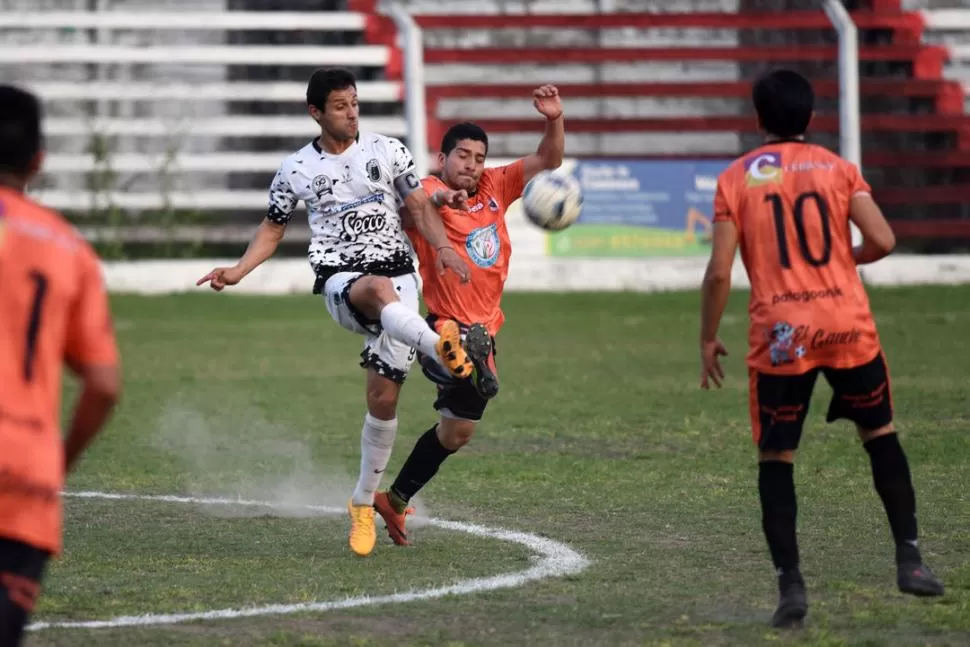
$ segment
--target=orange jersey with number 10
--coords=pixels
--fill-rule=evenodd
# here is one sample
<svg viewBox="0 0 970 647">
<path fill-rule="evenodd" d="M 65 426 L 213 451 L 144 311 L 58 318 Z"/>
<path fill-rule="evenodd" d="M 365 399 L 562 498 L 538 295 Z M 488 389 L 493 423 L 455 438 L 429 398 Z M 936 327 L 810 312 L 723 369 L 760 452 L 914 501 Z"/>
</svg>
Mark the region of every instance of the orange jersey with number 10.
<svg viewBox="0 0 970 647">
<path fill-rule="evenodd" d="M 826 149 L 795 140 L 764 145 L 737 160 L 719 177 L 715 201 L 715 221 L 732 221 L 737 228 L 741 254 L 751 285 L 748 366 L 767 374 L 800 374 L 817 367 L 850 368 L 870 362 L 880 351 L 880 343 L 868 300 L 852 255 L 849 208 L 853 196 L 871 192 L 857 168 Z"/>
</svg>

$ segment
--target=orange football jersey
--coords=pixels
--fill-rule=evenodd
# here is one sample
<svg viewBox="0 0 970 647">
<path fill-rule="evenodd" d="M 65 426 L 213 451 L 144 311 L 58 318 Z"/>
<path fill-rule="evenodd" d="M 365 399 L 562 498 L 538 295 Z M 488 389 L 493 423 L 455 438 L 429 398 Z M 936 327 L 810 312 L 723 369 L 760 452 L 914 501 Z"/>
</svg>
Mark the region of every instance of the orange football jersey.
<svg viewBox="0 0 970 647">
<path fill-rule="evenodd" d="M 450 318 L 465 324 L 482 323 L 494 337 L 504 321 L 504 314 L 501 309 L 501 297 L 508 274 L 511 248 L 505 217 L 508 206 L 520 197 L 524 186 L 523 163 L 518 161 L 508 165 L 486 169 L 481 177 L 477 192 L 468 198 L 466 211 L 443 207 L 439 209 L 448 237 L 454 248 L 463 256 L 471 270 L 472 277 L 470 283 L 462 284 L 457 276 L 449 272 L 439 276 L 435 270 L 436 250 L 411 228 L 408 233 L 417 254 L 423 283 L 423 297 L 430 312 L 441 317 Z M 436 177 L 427 177 L 422 182 L 429 195 L 440 189 L 448 189 L 443 181 Z"/>
<path fill-rule="evenodd" d="M 61 216 L 34 203 L 16 191 L 0 187 L 0 385 L 0 536 L 58 554 L 61 548 L 62 511 L 60 497 L 65 471 L 60 415 L 62 371 L 66 361 L 79 365 L 112 365 L 119 361 L 106 293 L 97 256 L 87 242 Z"/>
<path fill-rule="evenodd" d="M 867 296 L 853 258 L 848 207 L 853 196 L 871 192 L 856 166 L 821 147 L 795 140 L 766 144 L 733 162 L 719 177 L 715 199 L 715 221 L 732 221 L 738 230 L 741 256 L 751 284 L 748 366 L 761 372 L 772 374 L 800 374 L 816 367 L 849 368 L 870 362 L 880 351 L 880 343 Z"/>
</svg>

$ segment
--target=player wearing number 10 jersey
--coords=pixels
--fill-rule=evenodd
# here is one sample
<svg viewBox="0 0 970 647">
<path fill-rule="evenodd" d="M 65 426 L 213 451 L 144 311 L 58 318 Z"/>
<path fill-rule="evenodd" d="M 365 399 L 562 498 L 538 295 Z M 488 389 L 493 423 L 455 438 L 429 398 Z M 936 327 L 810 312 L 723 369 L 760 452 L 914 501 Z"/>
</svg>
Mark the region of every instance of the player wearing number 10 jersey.
<svg viewBox="0 0 970 647">
<path fill-rule="evenodd" d="M 719 386 L 723 375 L 718 356 L 727 354 L 716 333 L 729 294 L 731 270 L 738 247 L 751 284 L 748 367 L 751 425 L 759 453 L 759 483 L 763 528 L 778 577 L 780 600 L 771 624 L 784 627 L 800 622 L 807 612 L 805 585 L 799 570 L 793 464 L 816 379 L 821 372 L 834 390 L 826 421 L 852 420 L 869 455 L 875 487 L 884 504 L 896 545 L 897 583 L 901 591 L 916 595 L 942 595 L 944 586 L 923 563 L 917 544 L 916 502 L 907 460 L 895 433 L 888 370 L 866 293 L 855 267 L 888 256 L 895 244 L 892 231 L 870 194 L 870 188 L 854 165 L 818 146 L 805 143 L 804 134 L 813 115 L 814 93 L 808 81 L 792 71 L 771 72 L 754 85 L 753 98 L 760 125 L 767 135 L 765 144 L 735 161 L 719 178 L 715 201 L 713 248 L 704 281 L 701 341 L 702 366 L 701 387 L 708 388 L 710 380 Z M 850 220 L 863 234 L 863 245 L 851 246 Z"/>
</svg>

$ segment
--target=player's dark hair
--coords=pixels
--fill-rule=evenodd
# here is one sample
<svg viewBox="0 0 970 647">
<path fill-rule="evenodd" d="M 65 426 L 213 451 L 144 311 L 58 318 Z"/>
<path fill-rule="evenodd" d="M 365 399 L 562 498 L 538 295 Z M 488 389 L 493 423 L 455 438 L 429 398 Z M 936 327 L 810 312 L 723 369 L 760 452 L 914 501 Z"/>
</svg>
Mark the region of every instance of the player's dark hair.
<svg viewBox="0 0 970 647">
<path fill-rule="evenodd" d="M 478 141 L 484 143 L 487 154 L 488 148 L 488 139 L 487 135 L 483 129 L 477 125 L 471 122 L 463 122 L 451 126 L 445 134 L 442 140 L 441 147 L 441 152 L 447 156 L 455 149 L 459 141 L 464 140 Z"/>
<path fill-rule="evenodd" d="M 784 138 L 796 137 L 804 134 L 807 130 L 813 113 L 815 96 L 810 82 L 799 73 L 789 70 L 776 70 L 763 75 L 753 86 L 752 97 L 761 128 L 769 134 Z"/>
<path fill-rule="evenodd" d="M 343 90 L 352 87 L 356 89 L 356 78 L 352 72 L 344 68 L 318 68 L 309 79 L 307 90 L 307 104 L 317 107 L 320 111 L 324 110 L 328 98 L 331 92 Z"/>
<path fill-rule="evenodd" d="M 43 141 L 41 129 L 42 109 L 39 100 L 31 93 L 11 85 L 0 85 L 0 172 L 11 173 L 24 177 L 30 172 L 32 163 L 42 146 Z"/>
</svg>

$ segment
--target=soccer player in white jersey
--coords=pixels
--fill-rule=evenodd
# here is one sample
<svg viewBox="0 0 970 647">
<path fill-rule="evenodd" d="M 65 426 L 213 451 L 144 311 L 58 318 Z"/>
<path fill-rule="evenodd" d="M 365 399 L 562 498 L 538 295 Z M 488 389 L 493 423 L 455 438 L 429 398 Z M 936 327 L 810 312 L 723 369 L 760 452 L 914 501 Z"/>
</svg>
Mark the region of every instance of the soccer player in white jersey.
<svg viewBox="0 0 970 647">
<path fill-rule="evenodd" d="M 398 210 L 403 205 L 414 215 L 418 232 L 437 251 L 436 264 L 439 272 L 454 271 L 464 284 L 471 278 L 468 267 L 450 243 L 439 216 L 418 179 L 411 153 L 399 140 L 358 130 L 359 113 L 355 77 L 345 69 L 319 69 L 311 76 L 307 91 L 308 111 L 322 131 L 317 138 L 282 162 L 270 188 L 269 210 L 244 255 L 233 267 L 216 268 L 198 281 L 218 291 L 239 281 L 274 254 L 299 199 L 306 203 L 312 234 L 308 257 L 317 278 L 312 292 L 323 295 L 329 314 L 343 327 L 365 337 L 361 366 L 367 369 L 366 390 L 367 410 L 362 432 L 360 476 L 348 506 L 351 520 L 349 544 L 354 553 L 365 557 L 373 550 L 376 540 L 373 499 L 391 452 L 398 425 L 396 411 L 400 390 L 415 357 L 415 349 L 435 358 L 456 378 L 469 378 L 488 360 L 462 348 L 457 321 L 433 331 L 419 313 L 418 281 L 407 236 L 403 232 Z"/>
</svg>

